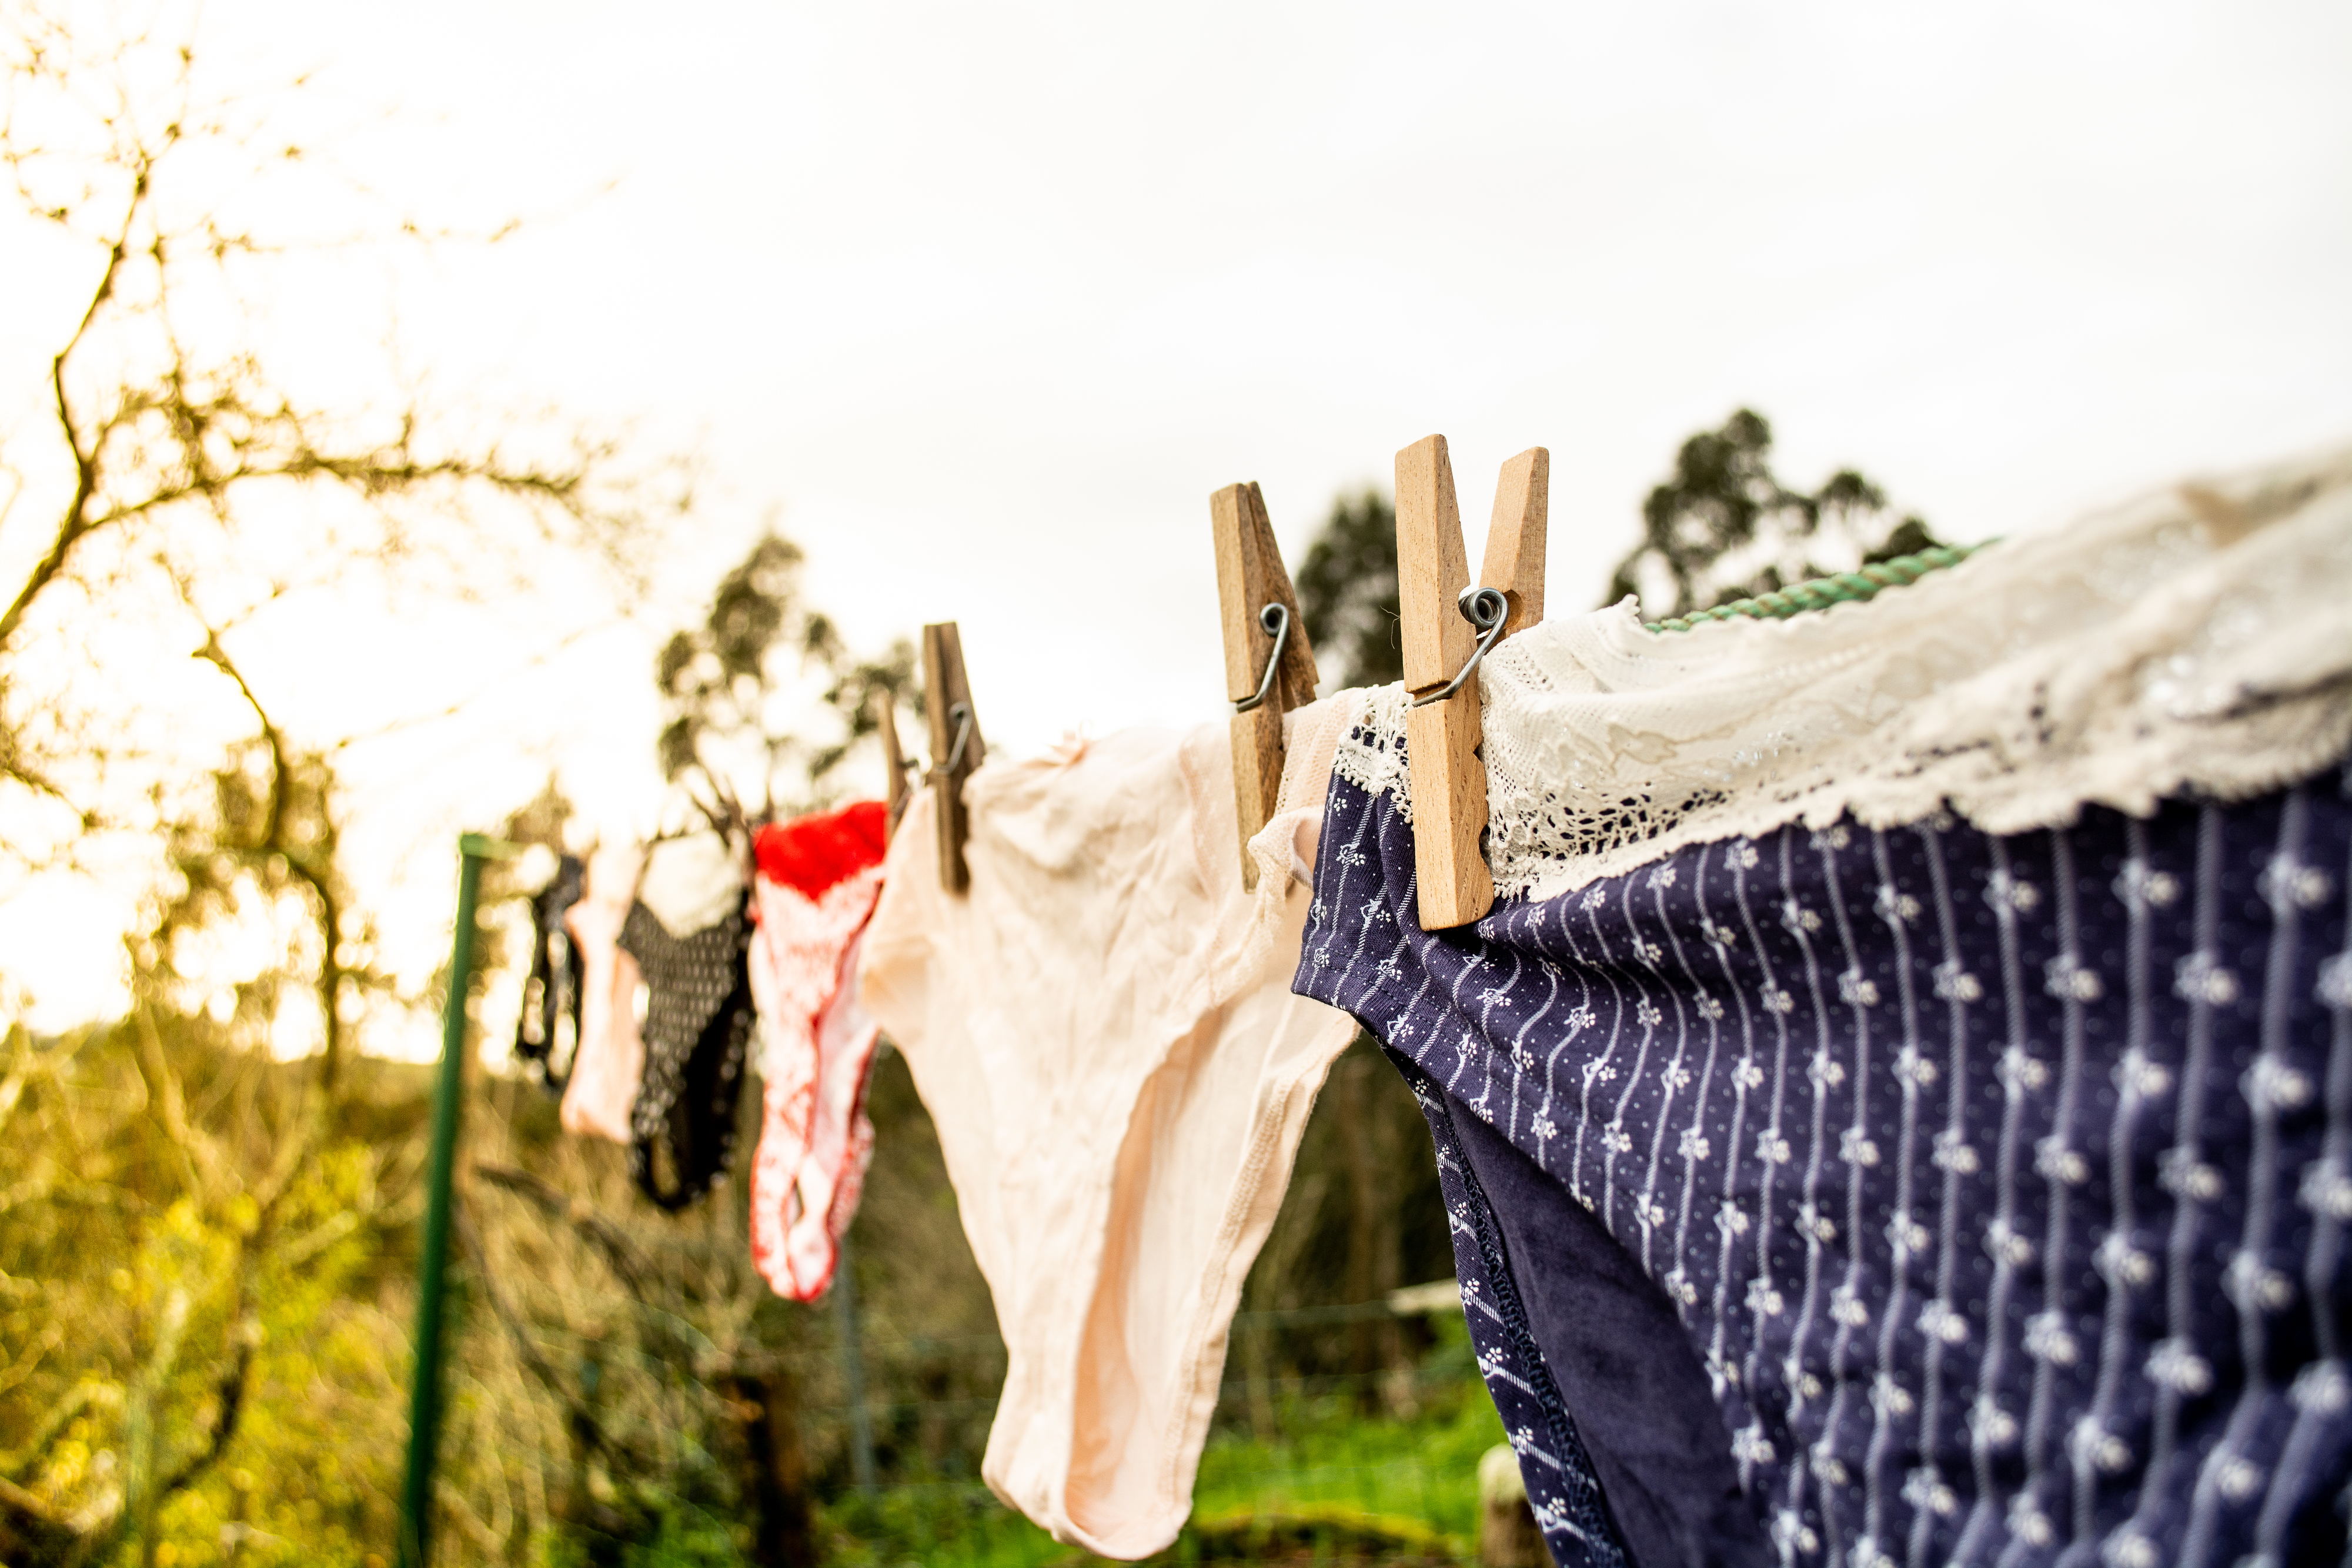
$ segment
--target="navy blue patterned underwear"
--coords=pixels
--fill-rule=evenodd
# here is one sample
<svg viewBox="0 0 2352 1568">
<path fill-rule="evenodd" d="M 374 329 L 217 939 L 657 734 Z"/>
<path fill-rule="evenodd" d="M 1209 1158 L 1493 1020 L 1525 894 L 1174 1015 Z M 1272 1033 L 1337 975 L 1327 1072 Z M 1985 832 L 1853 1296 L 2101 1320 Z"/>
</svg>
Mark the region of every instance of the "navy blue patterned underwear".
<svg viewBox="0 0 2352 1568">
<path fill-rule="evenodd" d="M 1389 799 L 1335 777 L 1324 821 L 1313 908 L 1295 989 L 1350 1011 L 1398 1057 L 1432 1121 L 1474 1339 L 1553 1553 L 1563 1563 L 2067 1564 L 2067 1568 L 2338 1562 L 2352 1458 L 2351 1294 L 2342 1276 L 2352 1204 L 2352 775 L 2234 805 L 2168 804 L 2145 821 L 2095 807 L 2074 827 L 1997 838 L 1948 819 L 1880 831 L 1844 824 L 1693 846 L 1567 896 L 1500 905 L 1473 926 L 1430 935 L 1417 926 L 1412 828 Z M 1643 1399 L 1611 1396 L 1614 1368 L 1638 1367 L 1646 1348 L 1660 1368 Z M 1622 1276 L 1655 1291 L 1654 1309 L 1619 1283 L 1564 1312 L 1577 1283 Z M 1717 1444 L 1716 1470 L 1675 1450 Z"/>
</svg>

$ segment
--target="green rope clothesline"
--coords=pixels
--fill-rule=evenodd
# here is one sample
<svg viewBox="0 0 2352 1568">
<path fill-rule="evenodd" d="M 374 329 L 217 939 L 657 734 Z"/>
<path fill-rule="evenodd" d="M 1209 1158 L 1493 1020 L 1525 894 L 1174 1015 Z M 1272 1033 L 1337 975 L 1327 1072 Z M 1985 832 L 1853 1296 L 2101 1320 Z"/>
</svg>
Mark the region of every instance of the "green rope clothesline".
<svg viewBox="0 0 2352 1568">
<path fill-rule="evenodd" d="M 1733 619 L 1784 619 L 1839 603 L 1867 601 L 1885 588 L 1905 586 L 1935 570 L 1954 566 L 1993 540 L 1973 545 L 1941 546 L 1866 565 L 1855 571 L 1796 583 L 1783 589 L 1719 605 L 1683 616 L 1645 623 L 1646 630 L 1662 632 L 1687 631 L 1703 622 Z"/>
</svg>

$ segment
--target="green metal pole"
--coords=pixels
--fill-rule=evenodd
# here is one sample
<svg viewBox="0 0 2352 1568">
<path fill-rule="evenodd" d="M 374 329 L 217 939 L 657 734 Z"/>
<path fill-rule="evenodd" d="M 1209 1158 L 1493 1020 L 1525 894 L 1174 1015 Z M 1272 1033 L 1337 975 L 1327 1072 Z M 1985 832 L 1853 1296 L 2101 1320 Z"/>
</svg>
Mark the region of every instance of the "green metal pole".
<svg viewBox="0 0 2352 1568">
<path fill-rule="evenodd" d="M 483 861 L 519 853 L 520 848 L 471 833 L 460 838 L 460 873 L 449 988 L 445 1007 L 444 1041 L 436 1083 L 426 1176 L 427 1189 L 419 1267 L 412 1411 L 399 1554 L 401 1568 L 425 1568 L 429 1562 L 432 1492 L 441 1408 L 441 1359 L 447 1244 L 450 1227 L 455 1155 L 461 1109 L 467 998 L 473 965 L 477 906 Z"/>
<path fill-rule="evenodd" d="M 846 1396 L 851 1417 L 851 1448 L 855 1482 L 861 1495 L 870 1500 L 877 1494 L 877 1479 L 872 1426 L 866 1404 L 859 1324 L 848 1234 L 838 1241 L 832 1291 Z"/>
</svg>

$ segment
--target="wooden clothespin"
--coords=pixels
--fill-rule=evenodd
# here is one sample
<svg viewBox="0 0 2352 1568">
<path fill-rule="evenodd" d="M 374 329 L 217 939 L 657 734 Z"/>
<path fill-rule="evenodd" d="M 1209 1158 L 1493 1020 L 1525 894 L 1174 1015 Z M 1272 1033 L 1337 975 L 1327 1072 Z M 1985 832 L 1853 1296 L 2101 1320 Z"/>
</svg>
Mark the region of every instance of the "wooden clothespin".
<svg viewBox="0 0 2352 1568">
<path fill-rule="evenodd" d="M 895 695 L 887 689 L 877 689 L 869 694 L 868 709 L 880 741 L 886 775 L 886 838 L 894 834 L 911 793 L 906 779 L 905 763 L 895 717 Z"/>
<path fill-rule="evenodd" d="M 940 885 L 960 894 L 969 889 L 970 876 L 965 852 L 970 823 L 962 798 L 963 783 L 984 761 L 985 747 L 973 707 L 961 650 L 956 622 L 926 624 L 922 649 L 930 748 L 934 763 L 928 777 L 936 797 Z"/>
<path fill-rule="evenodd" d="M 1233 764 L 1244 886 L 1255 889 L 1258 872 L 1246 846 L 1277 806 L 1284 763 L 1283 714 L 1312 700 L 1318 677 L 1303 618 L 1256 483 L 1230 485 L 1210 497 L 1229 700 L 1236 706 L 1231 723 Z"/>
<path fill-rule="evenodd" d="M 1541 620 L 1548 512 L 1549 454 L 1538 446 L 1505 463 L 1496 496 L 1480 588 L 1473 595 L 1447 445 L 1443 435 L 1431 435 L 1397 453 L 1395 472 L 1401 628 L 1405 688 L 1413 700 L 1407 724 L 1420 925 L 1425 930 L 1442 930 L 1476 920 L 1491 907 L 1496 891 L 1480 844 L 1488 815 L 1476 664 L 1502 638 Z"/>
</svg>

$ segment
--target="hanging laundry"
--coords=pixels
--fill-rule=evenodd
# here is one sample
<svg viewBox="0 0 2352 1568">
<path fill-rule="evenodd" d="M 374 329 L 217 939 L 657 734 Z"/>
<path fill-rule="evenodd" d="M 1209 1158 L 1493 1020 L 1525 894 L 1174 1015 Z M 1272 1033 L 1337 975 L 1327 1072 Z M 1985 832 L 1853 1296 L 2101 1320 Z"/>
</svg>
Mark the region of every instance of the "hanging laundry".
<svg viewBox="0 0 2352 1568">
<path fill-rule="evenodd" d="M 683 938 L 715 926 L 740 909 L 747 883 L 740 841 L 710 830 L 659 841 L 647 854 L 636 896 L 668 932 Z"/>
<path fill-rule="evenodd" d="M 931 791 L 914 800 L 898 833 L 858 972 L 866 1002 L 906 1058 L 938 1130 L 967 1235 L 991 1289 L 1010 1364 L 982 1467 L 992 1490 L 1066 1542 L 1111 1557 L 1139 1558 L 1167 1546 L 1183 1521 L 1223 1369 L 1228 1329 L 1248 1269 L 1273 1222 L 1317 1089 L 1355 1030 L 1346 1016 L 1288 992 L 1308 897 L 1292 872 L 1311 859 L 1333 747 L 1354 710 L 1349 696 L 1289 714 L 1286 769 L 1276 815 L 1251 842 L 1261 873 L 1255 895 L 1242 888 L 1226 725 L 1070 742 L 1045 759 L 1008 764 L 992 758 L 965 785 L 971 887 L 960 896 L 940 888 Z"/>
<path fill-rule="evenodd" d="M 2352 1192 L 2352 968 L 2343 894 L 2352 850 L 2351 779 L 2234 805 L 2168 805 L 2147 822 L 2094 808 L 2074 827 L 2004 839 L 1949 821 L 1876 831 L 1844 823 L 1699 846 L 1559 899 L 1506 906 L 1467 933 L 1422 934 L 1413 916 L 1411 831 L 1384 798 L 1335 784 L 1317 898 L 1327 912 L 1373 906 L 1388 917 L 1311 925 L 1301 986 L 1352 1011 L 1406 1059 L 1439 1143 L 1490 1148 L 1454 1158 L 1453 1182 L 1498 1187 L 1497 1166 L 1531 1164 L 1593 1215 L 1675 1309 L 1722 1411 L 1717 1436 L 1772 1544 L 1800 1561 L 1971 1561 L 2082 1542 L 2159 1563 L 2284 1547 L 2330 1516 L 2352 1440 L 2352 1388 L 2334 1351 L 2347 1326 L 2333 1182 Z M 1514 1336 L 1503 1312 L 1471 1314 L 1496 1392 L 1566 1384 L 1584 1364 L 1654 1354 L 1652 1338 L 1556 1312 L 1565 1228 L 1498 1200 L 1486 1219 L 1455 1203 L 1457 1254 L 1498 1259 L 1528 1319 L 1554 1309 L 1551 1335 Z M 1620 1498 L 1663 1499 L 1669 1538 L 1705 1541 L 1720 1526 L 1718 1492 L 1640 1470 L 1657 1423 L 1555 1393 L 1599 1465 L 1581 1479 L 1626 1523 Z M 1521 1445 L 1523 1469 L 1559 1560 L 1575 1563 L 1578 1479 L 1563 1443 L 1541 1427 Z M 1638 1563 L 1710 1561 L 1629 1539 Z"/>
<path fill-rule="evenodd" d="M 1778 1561 L 1742 1490 L 1703 1360 L 1682 1335 L 1674 1303 L 1599 1221 L 1559 1184 L 1402 1055 L 1388 1052 L 1420 1101 L 1430 1124 L 1472 1342 L 1524 1474 L 1543 1476 L 1534 1510 L 1562 1563 L 1755 1565 Z"/>
<path fill-rule="evenodd" d="M 2310 776 L 2352 745 L 2352 627 L 2342 591 L 2352 572 L 2352 448 L 2231 477 L 2176 486 L 2039 534 L 1989 545 L 1958 565 L 1874 598 L 1785 620 L 1714 622 L 1675 633 L 1646 631 L 1633 602 L 1550 621 L 1502 643 L 1481 666 L 1491 863 L 1500 896 L 1547 897 L 1652 862 L 1683 845 L 1759 833 L 1795 821 L 1823 827 L 1844 812 L 1873 825 L 1916 821 L 1945 807 L 1994 833 L 2062 824 L 2086 802 L 2146 816 L 2160 800 L 2200 792 L 2238 800 Z M 1337 763 L 1376 789 L 1402 764 L 1402 752 L 1347 747 Z"/>
<path fill-rule="evenodd" d="M 777 1293 L 800 1301 L 818 1299 L 831 1283 L 840 1240 L 853 1217 L 874 1139 L 864 1102 L 877 1028 L 859 1004 L 855 971 L 858 944 L 879 894 L 887 835 L 884 805 L 863 801 L 842 810 L 762 827 L 754 838 L 755 874 L 750 979 L 760 1023 L 760 1070 L 763 1083 L 762 1125 L 751 1176 L 751 1246 L 754 1263 Z"/>
<path fill-rule="evenodd" d="M 586 865 L 582 896 L 565 914 L 564 924 L 578 958 L 581 978 L 578 1040 L 560 1112 L 561 1125 L 575 1134 L 602 1136 L 625 1145 L 632 1141 L 629 1116 L 643 1075 L 644 1051 L 636 1011 L 640 976 L 635 959 L 617 944 L 635 898 L 643 853 L 634 844 L 615 844 L 594 851 Z"/>
<path fill-rule="evenodd" d="M 1401 693 L 1378 692 L 1339 753 L 1297 988 L 1354 1012 L 1397 1056 L 1433 1127 L 1474 1337 L 1550 1548 L 1561 1563 L 2280 1563 L 2343 1550 L 2336 1500 L 2352 1471 L 2352 1296 L 2342 1275 L 2352 1176 L 2352 777 L 2340 765 L 2352 723 L 2352 465 L 2340 455 L 2154 497 L 2060 534 L 1994 547 L 1937 578 L 1806 621 L 1648 633 L 1623 610 L 1546 624 L 1504 644 L 1485 666 L 1492 868 L 1512 899 L 1465 928 L 1420 930 Z M 1682 1350 L 1660 1354 L 1659 1306 L 1681 1324 Z"/>
<path fill-rule="evenodd" d="M 562 1094 L 577 1057 L 583 1008 L 583 974 L 579 952 L 565 928 L 564 915 L 583 897 L 585 866 L 579 858 L 564 854 L 550 884 L 530 899 L 533 924 L 530 969 L 527 975 L 514 1046 L 516 1059 L 534 1065 L 544 1087 Z M 562 1023 L 570 1024 L 571 1050 L 558 1053 Z"/>
<path fill-rule="evenodd" d="M 742 861 L 724 838 L 714 832 L 656 842 L 647 853 L 646 875 L 619 937 L 620 948 L 635 958 L 647 989 L 645 1072 L 630 1113 L 631 1175 L 649 1197 L 665 1208 L 684 1207 L 724 1176 L 732 1149 L 736 1107 L 753 1019 L 747 961 L 750 933 Z M 670 925 L 646 898 L 649 890 L 672 915 L 710 922 L 683 931 Z"/>
</svg>

